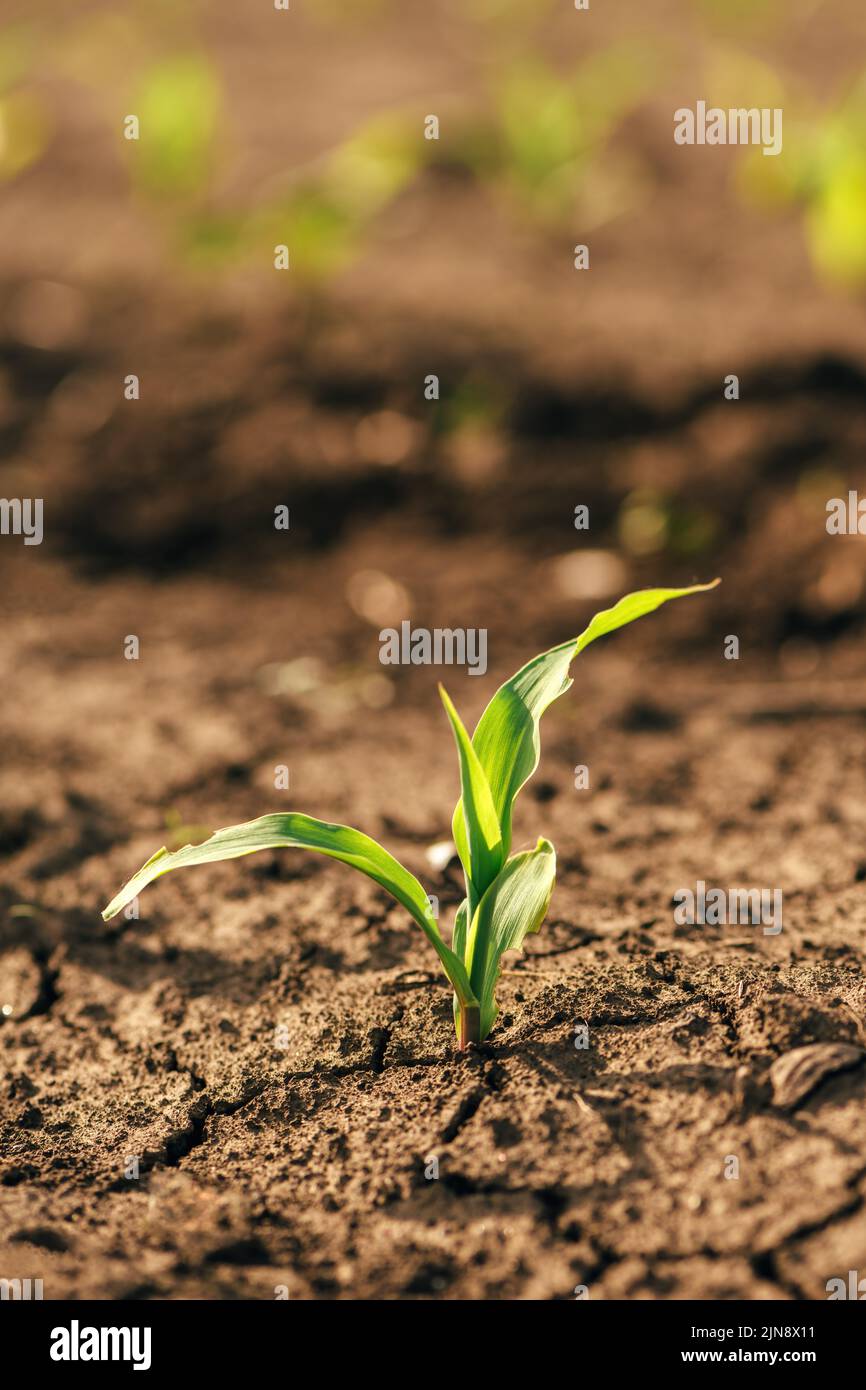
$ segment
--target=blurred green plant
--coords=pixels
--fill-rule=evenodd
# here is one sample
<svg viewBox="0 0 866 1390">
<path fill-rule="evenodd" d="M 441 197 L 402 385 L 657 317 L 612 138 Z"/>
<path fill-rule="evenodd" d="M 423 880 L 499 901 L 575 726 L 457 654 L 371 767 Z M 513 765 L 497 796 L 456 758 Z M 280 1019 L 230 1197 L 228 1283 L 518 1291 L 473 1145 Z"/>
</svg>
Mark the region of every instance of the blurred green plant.
<svg viewBox="0 0 866 1390">
<path fill-rule="evenodd" d="M 314 286 L 333 276 L 358 255 L 375 220 L 428 164 L 457 162 L 540 224 L 566 224 L 581 188 L 595 208 L 581 218 L 584 228 L 617 213 L 639 196 L 640 184 L 625 155 L 594 162 L 619 120 L 639 101 L 658 62 L 644 43 L 622 42 L 589 57 L 572 73 L 560 75 L 536 56 L 509 58 L 491 93 L 492 109 L 467 118 L 443 144 L 423 140 L 417 109 L 388 111 L 370 118 L 331 151 L 268 188 L 254 191 L 246 208 L 227 208 L 215 191 L 226 140 L 221 74 L 197 41 L 193 10 L 183 5 L 167 28 L 171 52 L 145 8 L 134 6 L 124 13 L 99 10 L 74 23 L 62 41 L 53 37 L 47 51 L 60 72 L 97 93 L 119 134 L 133 189 L 153 206 L 178 252 L 192 265 L 212 269 L 262 257 L 264 247 L 288 245 L 295 284 Z M 3 91 L 3 80 L 26 73 L 20 30 L 9 30 L 0 49 L 0 176 L 15 174 L 39 157 L 47 137 L 42 100 L 31 90 Z M 503 29 L 532 13 L 531 6 L 510 0 L 504 10 L 485 11 L 486 19 L 502 18 Z M 139 119 L 139 139 L 123 139 L 120 121 L 129 114 Z M 335 0 L 319 17 L 343 15 L 343 0 Z M 355 16 L 368 17 L 381 8 L 374 0 Z"/>
<path fill-rule="evenodd" d="M 265 198 L 248 213 L 232 216 L 202 208 L 182 226 L 183 245 L 193 260 L 228 261 L 261 256 L 262 248 L 285 243 L 289 248 L 291 268 L 303 282 L 314 284 L 333 276 L 360 252 L 370 227 L 383 208 L 405 188 L 422 165 L 425 155 L 415 116 L 392 111 L 373 117 L 310 168 L 299 172 L 288 188 Z"/>
<path fill-rule="evenodd" d="M 37 161 L 47 148 L 52 132 L 52 124 L 45 101 L 37 92 L 22 85 L 29 76 L 37 41 L 36 32 L 28 24 L 9 25 L 0 32 L 0 181 L 16 177 Z"/>
<path fill-rule="evenodd" d="M 494 85 L 491 115 L 468 119 L 449 150 L 449 158 L 465 165 L 482 181 L 501 191 L 535 221 L 557 225 L 568 220 L 580 195 L 597 176 L 599 165 L 593 166 L 619 122 L 643 99 L 662 59 L 658 49 L 639 41 L 621 41 L 589 57 L 573 72 L 562 76 L 535 54 L 511 60 Z M 637 190 L 632 161 L 627 161 L 629 172 L 617 197 L 615 211 L 620 211 Z M 609 178 L 611 158 L 605 150 L 605 163 Z"/>
<path fill-rule="evenodd" d="M 140 120 L 141 138 L 135 141 L 124 141 L 134 184 L 156 198 L 175 198 L 196 194 L 209 185 L 215 164 L 215 150 L 221 102 L 220 81 L 209 59 L 197 53 L 184 53 L 162 59 L 147 68 L 141 77 L 130 109 Z"/>
<path fill-rule="evenodd" d="M 5 92 L 22 81 L 30 73 L 37 36 L 32 28 L 25 24 L 11 24 L 0 30 L 0 92 Z"/>
<path fill-rule="evenodd" d="M 803 211 L 805 233 L 811 260 L 821 278 L 842 289 L 858 289 L 866 284 L 866 72 L 855 81 L 837 103 L 821 111 L 803 95 L 786 103 L 783 153 L 772 159 L 762 158 L 758 150 L 749 150 L 738 174 L 741 193 L 749 201 L 768 208 L 798 207 Z"/>
<path fill-rule="evenodd" d="M 507 410 L 507 395 L 501 383 L 487 376 L 473 374 L 461 380 L 450 394 L 443 399 L 441 408 L 438 412 L 434 428 L 438 433 L 447 434 L 457 431 L 476 428 L 493 429 L 502 423 Z"/>
<path fill-rule="evenodd" d="M 325 158 L 317 176 L 301 182 L 283 204 L 265 212 L 276 230 L 284 220 L 291 242 L 294 265 L 304 274 L 316 277 L 336 272 L 361 248 L 360 244 L 375 218 L 409 183 L 423 164 L 424 150 L 414 116 L 391 111 L 369 119 Z"/>
<path fill-rule="evenodd" d="M 362 250 L 365 234 L 383 207 L 403 189 L 425 160 L 416 113 L 388 112 L 371 117 L 333 150 L 299 171 L 290 171 L 280 187 L 255 190 L 244 208 L 225 207 L 214 191 L 226 142 L 222 78 L 198 40 L 194 6 L 179 3 L 175 9 L 162 0 L 157 24 L 149 5 L 135 4 L 123 13 L 101 10 L 85 16 L 49 48 L 51 60 L 69 80 L 91 87 L 116 123 L 120 113 L 138 117 L 140 139 L 120 139 L 133 189 L 158 212 L 177 252 L 192 267 L 212 269 L 259 259 L 275 245 L 288 244 L 294 281 L 310 287 L 334 274 Z M 380 0 L 332 0 L 316 8 L 314 18 L 327 20 L 370 19 L 384 7 Z M 12 60 L 0 44 L 0 175 L 3 171 L 2 77 Z M 165 52 L 165 34 L 172 50 Z"/>
<path fill-rule="evenodd" d="M 682 502 L 656 490 L 640 488 L 629 494 L 622 503 L 618 514 L 617 525 L 620 543 L 626 551 L 635 556 L 647 556 L 664 552 L 685 557 L 701 554 L 713 544 L 718 532 L 718 521 L 709 509 L 698 504 Z"/>
</svg>

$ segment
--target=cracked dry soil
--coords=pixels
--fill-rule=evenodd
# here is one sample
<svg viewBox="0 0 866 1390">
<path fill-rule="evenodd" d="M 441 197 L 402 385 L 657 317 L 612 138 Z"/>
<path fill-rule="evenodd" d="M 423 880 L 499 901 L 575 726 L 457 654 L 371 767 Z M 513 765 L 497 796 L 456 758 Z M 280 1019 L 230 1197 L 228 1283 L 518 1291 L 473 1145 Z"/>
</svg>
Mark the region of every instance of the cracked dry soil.
<svg viewBox="0 0 866 1390">
<path fill-rule="evenodd" d="M 448 991 L 425 941 L 400 909 L 363 877 L 314 856 L 276 853 L 165 878 L 141 897 L 141 919 L 103 925 L 97 913 L 113 890 L 164 838 L 169 807 L 193 823 L 226 824 L 273 808 L 272 766 L 291 766 L 293 806 L 358 824 L 384 840 L 439 897 L 446 924 L 461 896 L 455 871 L 431 872 L 423 851 L 445 828 L 457 788 L 453 752 L 428 671 L 400 671 L 392 707 L 361 710 L 329 705 L 323 690 L 274 697 L 254 677 L 274 657 L 275 631 L 340 670 L 347 701 L 371 639 L 366 631 L 341 632 L 332 554 L 308 559 L 303 587 L 290 577 L 256 586 L 186 577 L 154 586 L 130 577 L 99 587 L 48 566 L 39 581 L 45 629 L 10 620 L 1 635 L 12 687 L 2 712 L 4 747 L 1 996 L 14 1010 L 1 1024 L 0 1262 L 6 1275 L 44 1278 L 46 1298 L 269 1298 L 284 1284 L 293 1298 L 571 1298 L 582 1283 L 595 1298 L 823 1298 L 827 1280 L 863 1266 L 866 1250 L 866 1096 L 862 780 L 866 712 L 845 683 L 816 691 L 725 671 L 694 635 L 720 620 L 694 610 L 633 628 L 582 658 L 573 691 L 544 717 L 542 768 L 521 799 L 514 843 L 547 833 L 559 849 L 559 876 L 548 922 L 502 978 L 500 1019 L 487 1044 L 465 1056 L 455 1050 Z M 488 679 L 449 681 L 467 720 L 474 720 L 497 680 L 563 628 L 562 612 L 533 627 L 512 607 L 494 547 L 478 581 L 495 636 Z M 671 893 L 701 877 L 716 883 L 785 886 L 785 928 L 777 937 L 751 927 L 676 927 Z M 795 1048 L 846 1044 L 845 1065 L 795 1070 L 786 1095 L 772 1079 Z M 414 585 L 437 611 L 445 578 L 423 546 L 414 548 Z M 125 632 L 134 609 L 148 660 L 121 662 L 107 634 Z M 591 792 L 574 790 L 573 766 L 592 765 Z M 360 539 L 340 551 L 349 570 L 365 561 Z M 592 1045 L 575 1048 L 575 1025 L 586 1023 Z M 690 661 L 662 662 L 685 644 Z"/>
</svg>

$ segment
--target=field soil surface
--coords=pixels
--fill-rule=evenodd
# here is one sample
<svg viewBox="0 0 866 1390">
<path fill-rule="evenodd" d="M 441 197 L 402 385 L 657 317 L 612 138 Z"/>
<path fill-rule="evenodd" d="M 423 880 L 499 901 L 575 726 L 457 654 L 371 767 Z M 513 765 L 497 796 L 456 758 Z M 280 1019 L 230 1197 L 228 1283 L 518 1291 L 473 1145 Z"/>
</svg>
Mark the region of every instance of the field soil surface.
<svg viewBox="0 0 866 1390">
<path fill-rule="evenodd" d="M 652 196 L 594 232 L 592 276 L 578 284 L 567 241 L 542 240 L 445 168 L 404 196 L 369 251 L 323 294 L 297 300 L 260 275 L 223 288 L 176 273 L 140 206 L 121 197 L 116 153 L 89 107 L 0 211 L 6 251 L 0 293 L 0 406 L 5 496 L 45 498 L 44 545 L 0 537 L 0 1276 L 43 1278 L 46 1298 L 403 1298 L 646 1299 L 825 1298 L 828 1279 L 866 1270 L 866 685 L 863 538 L 826 535 L 825 500 L 866 482 L 866 352 L 861 303 L 823 288 L 812 274 L 798 213 L 761 214 L 735 199 L 728 162 L 677 165 L 664 102 L 652 120 L 621 133 L 653 169 Z M 718 576 L 720 589 L 672 606 L 592 647 L 574 665 L 575 687 L 544 716 L 541 768 L 518 802 L 515 848 L 547 835 L 559 851 L 558 883 L 544 929 L 506 964 L 495 1031 L 465 1055 L 456 1050 L 449 991 L 422 933 L 373 883 L 329 860 L 280 851 L 164 878 L 140 897 L 138 918 L 101 922 L 100 909 L 151 853 L 272 810 L 292 809 L 357 826 L 384 842 L 437 897 L 446 934 L 462 892 L 455 865 L 433 868 L 429 848 L 447 838 L 458 785 L 454 745 L 435 687 L 442 677 L 470 729 L 499 681 L 630 589 Z M 210 39 L 232 73 L 234 113 L 258 178 L 325 148 L 381 103 L 473 87 L 473 50 L 455 47 L 446 23 L 391 22 L 387 63 L 375 27 L 337 45 L 331 31 L 300 22 L 293 62 L 304 77 L 322 53 L 319 119 L 275 120 L 287 73 L 259 27 L 223 5 Z M 417 626 L 487 629 L 488 673 L 381 666 L 378 631 L 407 617 Z M 677 925 L 672 897 L 695 884 L 783 891 L 783 928 Z M 840 28 L 793 26 L 784 57 L 827 90 L 851 58 L 854 12 Z M 667 528 L 664 541 L 634 544 L 635 511 Z M 118 381 L 140 372 L 142 400 L 124 404 Z M 429 372 L 444 383 L 439 404 L 422 400 Z M 573 530 L 575 505 L 590 506 L 591 532 Z M 291 506 L 291 531 L 273 530 L 276 505 Z M 741 375 L 740 401 L 722 398 L 729 372 Z M 57 207 L 70 263 L 57 266 Z"/>
</svg>

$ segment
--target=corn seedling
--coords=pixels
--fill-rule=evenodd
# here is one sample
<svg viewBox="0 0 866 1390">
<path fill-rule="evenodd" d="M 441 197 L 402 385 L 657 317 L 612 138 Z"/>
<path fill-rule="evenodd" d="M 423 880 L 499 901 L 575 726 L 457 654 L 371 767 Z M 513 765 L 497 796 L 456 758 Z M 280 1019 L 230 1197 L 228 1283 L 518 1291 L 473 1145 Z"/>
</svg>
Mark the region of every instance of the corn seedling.
<svg viewBox="0 0 866 1390">
<path fill-rule="evenodd" d="M 716 582 L 687 588 L 642 590 L 625 596 L 616 605 L 595 615 L 581 635 L 535 657 L 499 688 L 487 706 L 471 739 L 445 690 L 439 689 L 458 749 L 461 794 L 452 817 L 452 835 L 464 870 L 466 895 L 457 912 L 450 947 L 444 940 L 422 884 L 378 843 L 353 827 L 323 822 L 298 812 L 272 814 L 218 831 L 205 841 L 170 852 L 164 847 L 151 857 L 101 914 L 106 921 L 115 916 L 152 881 L 170 871 L 281 847 L 310 849 L 355 867 L 389 892 L 413 917 L 436 951 L 454 991 L 455 1026 L 461 1049 L 488 1036 L 498 1014 L 495 996 L 503 953 L 521 948 L 527 935 L 538 931 L 546 914 L 555 879 L 555 850 L 549 841 L 541 837 L 534 848 L 511 854 L 513 806 L 520 791 L 533 774 L 540 758 L 539 722 L 546 708 L 571 687 L 570 664 L 590 642 L 657 609 L 667 601 L 714 587 Z"/>
</svg>

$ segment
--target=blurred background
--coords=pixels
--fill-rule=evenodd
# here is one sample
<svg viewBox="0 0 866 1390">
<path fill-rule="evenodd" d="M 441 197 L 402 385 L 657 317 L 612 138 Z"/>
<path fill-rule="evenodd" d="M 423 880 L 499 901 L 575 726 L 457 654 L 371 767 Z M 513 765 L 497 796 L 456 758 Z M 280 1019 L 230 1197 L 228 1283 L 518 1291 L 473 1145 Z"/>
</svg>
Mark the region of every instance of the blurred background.
<svg viewBox="0 0 866 1390">
<path fill-rule="evenodd" d="M 510 588 L 506 609 L 600 598 L 633 584 L 725 570 L 724 602 L 738 632 L 770 645 L 797 673 L 823 664 L 825 639 L 859 628 L 863 611 L 864 544 L 825 536 L 825 500 L 857 485 L 863 461 L 866 252 L 866 16 L 855 0 L 687 0 L 578 12 L 563 0 L 445 0 L 409 7 L 384 0 L 296 0 L 290 12 L 175 0 L 67 6 L 5 1 L 0 36 L 0 402 L 5 496 L 44 496 L 47 534 L 41 554 L 105 585 L 127 576 L 252 569 L 367 543 L 326 597 L 372 625 L 442 581 L 440 549 L 463 607 L 488 569 Z M 672 111 L 697 100 L 784 108 L 784 153 L 774 160 L 754 149 L 682 147 L 672 141 Z M 291 537 L 271 525 L 277 503 L 291 506 Z M 590 506 L 590 532 L 574 535 L 576 504 Z M 590 246 L 590 271 L 572 268 L 576 243 Z M 726 374 L 739 375 L 741 400 L 723 399 Z M 126 374 L 139 375 L 141 400 L 124 400 Z M 290 270 L 274 270 L 275 245 L 289 247 Z M 127 115 L 139 117 L 140 139 L 124 139 Z M 439 401 L 424 399 L 429 374 L 439 377 Z"/>
<path fill-rule="evenodd" d="M 675 0 L 579 13 L 563 0 L 445 0 L 409 7 L 384 0 L 296 0 L 289 13 L 222 3 L 6 4 L 0 34 L 0 277 L 0 391 L 5 495 L 46 498 L 45 555 L 107 584 L 125 575 L 253 568 L 355 543 L 388 532 L 378 562 L 338 580 L 349 612 L 376 625 L 414 576 L 397 571 L 393 535 L 404 567 L 443 547 L 464 604 L 475 575 L 506 557 L 512 604 L 596 599 L 634 583 L 726 569 L 728 611 L 797 670 L 820 665 L 824 640 L 862 622 L 864 544 L 825 536 L 825 500 L 857 485 L 863 459 L 866 254 L 866 16 L 855 0 Z M 784 152 L 674 145 L 672 111 L 697 100 L 784 108 Z M 291 537 L 271 525 L 277 503 L 291 506 Z M 576 504 L 590 506 L 590 532 L 574 535 Z M 590 271 L 574 271 L 576 243 L 589 245 Z M 739 375 L 741 400 L 723 399 L 726 374 Z M 141 400 L 124 400 L 126 374 L 139 375 Z M 274 270 L 275 245 L 289 247 L 290 270 Z M 140 139 L 123 138 L 128 114 L 139 119 Z M 438 376 L 439 401 L 424 399 L 428 375 Z M 439 139 L 424 138 L 435 115 Z"/>
<path fill-rule="evenodd" d="M 116 658 L 120 636 L 173 615 L 179 647 L 210 635 L 234 673 L 244 641 L 259 641 L 242 678 L 337 714 L 413 696 L 415 673 L 378 667 L 378 629 L 409 616 L 416 624 L 488 626 L 496 658 L 558 640 L 595 606 L 633 586 L 723 576 L 711 623 L 692 606 L 672 619 L 675 637 L 719 653 L 724 634 L 739 634 L 749 673 L 776 680 L 847 680 L 861 675 L 866 542 L 826 535 L 826 501 L 864 483 L 866 324 L 866 14 L 854 0 L 677 0 L 579 12 L 563 0 L 444 0 L 409 6 L 384 0 L 294 0 L 290 11 L 183 0 L 61 6 L 5 0 L 0 38 L 0 408 L 4 496 L 44 498 L 46 539 L 39 549 L 1 538 L 6 659 L 32 692 L 67 653 L 77 672 Z M 784 152 L 675 145 L 672 113 L 699 101 L 783 108 Z M 290 531 L 274 529 L 274 507 L 290 507 Z M 575 245 L 589 247 L 590 269 L 574 270 Z M 740 400 L 723 397 L 729 373 L 740 378 Z M 589 531 L 574 530 L 577 505 L 589 507 Z M 288 247 L 289 270 L 274 269 L 278 245 Z"/>
</svg>

